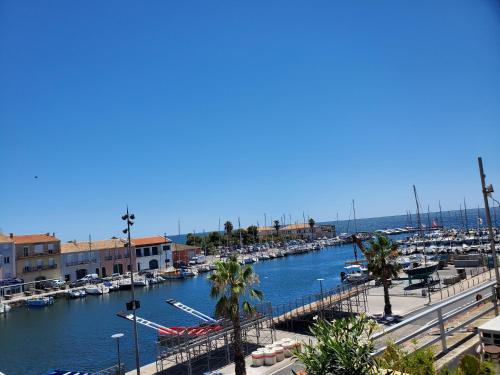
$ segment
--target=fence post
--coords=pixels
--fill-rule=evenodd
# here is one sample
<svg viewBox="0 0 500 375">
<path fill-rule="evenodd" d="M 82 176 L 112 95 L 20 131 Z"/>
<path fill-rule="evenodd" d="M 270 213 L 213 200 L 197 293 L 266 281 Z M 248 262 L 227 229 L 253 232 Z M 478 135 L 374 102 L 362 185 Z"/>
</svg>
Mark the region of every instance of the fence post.
<svg viewBox="0 0 500 375">
<path fill-rule="evenodd" d="M 446 340 L 446 336 L 443 318 L 442 314 L 442 310 L 440 307 L 437 311 L 441 339 L 442 349 L 443 352 L 448 352 Z"/>
</svg>

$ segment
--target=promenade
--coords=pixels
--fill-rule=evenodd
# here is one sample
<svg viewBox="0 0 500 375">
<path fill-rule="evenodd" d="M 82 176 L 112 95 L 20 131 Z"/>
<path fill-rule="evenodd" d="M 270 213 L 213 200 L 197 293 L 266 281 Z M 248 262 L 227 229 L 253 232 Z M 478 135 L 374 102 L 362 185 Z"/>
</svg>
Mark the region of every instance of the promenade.
<svg viewBox="0 0 500 375">
<path fill-rule="evenodd" d="M 410 292 L 404 289 L 408 283 L 404 280 L 395 280 L 390 289 L 391 302 L 395 321 L 381 319 L 384 308 L 383 288 L 372 286 L 367 290 L 367 309 L 366 313 L 379 321 L 381 330 L 397 321 L 401 321 L 427 309 L 450 298 L 461 294 L 486 283 L 492 279 L 489 271 L 483 272 L 476 275 L 479 269 L 468 270 L 468 277 L 455 285 L 448 286 L 439 290 L 431 290 L 430 294 L 423 296 L 421 288 Z M 291 368 L 301 368 L 299 364 L 292 358 L 287 359 L 272 366 L 252 367 L 251 356 L 246 356 L 247 375 L 264 375 L 289 374 Z M 305 343 L 314 342 L 314 338 L 308 335 L 277 329 L 275 333 L 275 341 L 286 337 L 293 338 Z M 305 310 L 308 311 L 316 309 L 331 302 L 331 296 L 307 305 L 303 308 L 297 308 L 290 311 L 289 316 L 294 316 Z M 389 338 L 394 340 L 428 324 L 430 320 L 423 320 L 414 325 L 409 325 Z M 470 336 L 470 331 L 465 330 L 454 334 L 449 343 L 452 346 Z M 419 343 L 421 344 L 436 337 L 436 329 L 431 329 L 419 338 Z M 156 364 L 152 363 L 141 368 L 141 374 L 146 375 L 156 374 Z M 451 321 L 452 326 L 469 317 L 473 313 L 481 310 L 483 305 L 479 305 L 477 309 L 455 319 Z M 230 364 L 215 371 L 224 375 L 234 374 L 234 364 Z M 455 274 L 455 269 L 451 267 L 440 272 L 443 278 Z M 135 374 L 134 370 L 127 373 L 127 375 Z M 273 317 L 274 321 L 279 321 L 278 317 Z M 411 347 L 411 343 L 405 346 Z M 471 272 L 475 276 L 470 276 Z"/>
</svg>

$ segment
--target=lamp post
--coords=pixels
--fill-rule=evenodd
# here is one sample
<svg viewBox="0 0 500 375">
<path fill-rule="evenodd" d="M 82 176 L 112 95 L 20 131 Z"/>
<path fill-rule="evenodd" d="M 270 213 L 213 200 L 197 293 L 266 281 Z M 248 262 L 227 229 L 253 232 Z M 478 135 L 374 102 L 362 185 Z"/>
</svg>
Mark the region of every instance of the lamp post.
<svg viewBox="0 0 500 375">
<path fill-rule="evenodd" d="M 490 242 L 494 268 L 495 268 L 496 286 L 495 290 L 496 294 L 496 299 L 500 298 L 500 277 L 495 246 L 495 241 L 492 226 L 491 216 L 489 207 L 488 196 L 494 192 L 492 185 L 486 186 L 485 178 L 486 176 L 483 169 L 482 158 L 478 156 L 478 161 L 479 167 L 482 186 L 482 189 L 485 207 L 485 212 L 487 221 L 489 237 Z M 498 317 L 498 310 L 496 302 L 495 305 L 495 313 Z"/>
<path fill-rule="evenodd" d="M 323 286 L 322 282 L 325 280 L 322 278 L 318 278 L 317 281 L 319 281 L 320 285 L 320 289 L 321 307 L 321 311 L 320 315 L 323 320 L 324 317 L 323 297 Z"/>
<path fill-rule="evenodd" d="M 138 301 L 135 300 L 135 295 L 134 280 L 133 276 L 134 272 L 133 261 L 133 255 L 131 251 L 131 239 L 130 228 L 134 223 L 135 218 L 134 214 L 129 214 L 128 205 L 126 214 L 122 216 L 122 220 L 127 221 L 127 228 L 123 230 L 123 234 L 127 234 L 127 244 L 129 255 L 130 276 L 131 286 L 131 290 L 132 300 L 130 304 L 133 312 L 133 331 L 135 347 L 136 373 L 140 375 L 140 362 L 139 358 L 138 337 L 137 327 L 136 304 Z"/>
<path fill-rule="evenodd" d="M 116 333 L 111 336 L 111 338 L 116 340 L 117 344 L 117 349 L 118 367 L 118 374 L 121 375 L 122 375 L 121 361 L 120 352 L 120 338 L 121 338 L 125 335 L 122 333 Z"/>
</svg>

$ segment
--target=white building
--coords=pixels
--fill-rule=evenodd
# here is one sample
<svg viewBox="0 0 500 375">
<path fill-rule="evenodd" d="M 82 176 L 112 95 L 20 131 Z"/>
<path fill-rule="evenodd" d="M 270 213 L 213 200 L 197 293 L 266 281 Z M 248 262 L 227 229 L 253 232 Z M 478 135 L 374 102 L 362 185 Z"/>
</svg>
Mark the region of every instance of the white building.
<svg viewBox="0 0 500 375">
<path fill-rule="evenodd" d="M 137 271 L 146 270 L 152 270 L 156 269 L 163 270 L 172 265 L 172 242 L 169 238 L 161 236 L 154 236 L 150 237 L 133 238 L 131 242 L 134 248 L 137 265 Z"/>
<path fill-rule="evenodd" d="M 14 241 L 10 237 L 6 236 L 0 234 L 0 281 L 5 279 L 14 278 L 16 277 L 16 268 L 15 259 L 16 261 L 15 252 L 15 248 Z"/>
</svg>

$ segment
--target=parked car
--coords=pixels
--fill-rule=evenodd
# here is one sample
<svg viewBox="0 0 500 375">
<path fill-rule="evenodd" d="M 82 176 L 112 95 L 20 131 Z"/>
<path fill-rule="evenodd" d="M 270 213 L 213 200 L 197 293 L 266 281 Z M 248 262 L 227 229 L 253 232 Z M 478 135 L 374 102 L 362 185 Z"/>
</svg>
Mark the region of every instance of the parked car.
<svg viewBox="0 0 500 375">
<path fill-rule="evenodd" d="M 50 285 L 53 287 L 61 287 L 66 285 L 66 282 L 59 280 L 49 280 L 48 283 Z"/>
<path fill-rule="evenodd" d="M 99 276 L 96 274 L 89 274 L 79 279 L 79 281 L 88 282 L 98 281 L 99 280 Z"/>
</svg>

